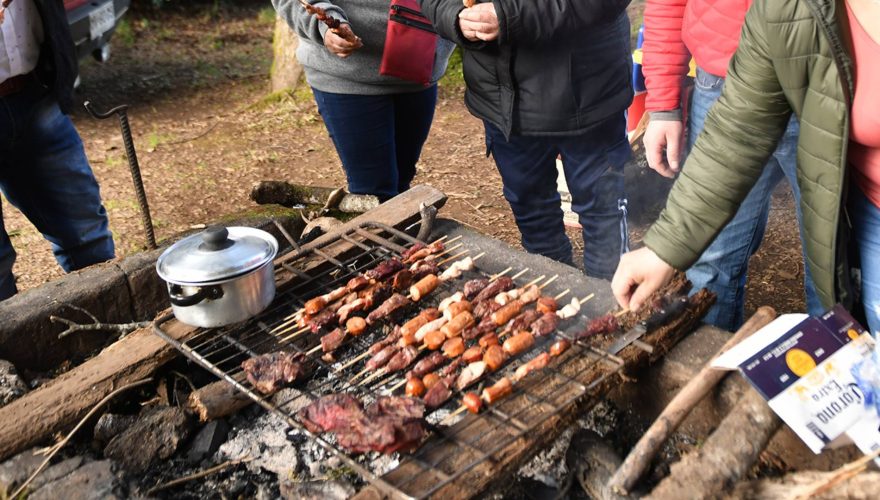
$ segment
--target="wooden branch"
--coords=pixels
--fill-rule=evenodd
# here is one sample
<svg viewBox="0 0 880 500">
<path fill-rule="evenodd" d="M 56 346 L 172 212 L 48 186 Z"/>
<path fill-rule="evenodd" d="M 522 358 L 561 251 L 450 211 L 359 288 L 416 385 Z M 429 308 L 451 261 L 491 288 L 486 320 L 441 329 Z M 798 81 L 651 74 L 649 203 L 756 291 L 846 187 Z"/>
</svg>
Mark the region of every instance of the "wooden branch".
<svg viewBox="0 0 880 500">
<path fill-rule="evenodd" d="M 52 315 L 49 318 L 52 323 L 61 323 L 67 325 L 67 329 L 58 334 L 58 338 L 61 339 L 73 333 L 81 331 L 112 331 L 118 333 L 120 338 L 135 330 L 147 327 L 152 323 L 148 321 L 118 324 L 114 323 L 102 323 L 98 322 L 90 324 L 82 324 L 63 318 Z"/>
<path fill-rule="evenodd" d="M 432 489 L 443 480 L 436 470 L 425 469 L 421 463 L 443 462 L 442 470 L 470 466 L 469 470 L 454 480 L 445 484 L 432 494 L 430 498 L 445 499 L 473 498 L 509 480 L 509 476 L 539 449 L 558 437 L 570 423 L 620 383 L 618 377 L 608 375 L 614 371 L 605 363 L 594 363 L 589 356 L 574 356 L 558 367 L 560 374 L 554 376 L 571 378 L 590 388 L 586 394 L 570 392 L 574 388 L 560 379 L 536 377 L 522 381 L 527 390 L 542 397 L 560 401 L 580 394 L 578 401 L 568 404 L 555 415 L 542 419 L 540 424 L 493 454 L 492 459 L 479 462 L 480 454 L 476 451 L 483 447 L 489 449 L 508 435 L 494 420 L 475 415 L 467 415 L 448 431 L 455 434 L 457 441 L 470 442 L 473 448 L 466 448 L 449 441 L 431 443 L 424 453 L 416 452 L 420 460 L 404 459 L 398 467 L 381 478 L 390 485 L 401 485 L 403 493 L 415 496 Z M 617 355 L 625 361 L 627 368 L 634 368 L 655 361 L 695 327 L 714 301 L 714 296 L 704 289 L 692 297 L 693 305 L 685 314 L 644 337 L 645 342 L 654 346 L 654 351 L 650 354 L 634 345 L 626 347 Z M 498 403 L 497 411 L 509 415 L 520 415 L 520 420 L 529 421 L 538 418 L 542 408 L 535 405 L 533 398 L 519 392 Z M 379 488 L 369 485 L 356 494 L 355 499 L 377 499 L 385 496 Z"/>
<path fill-rule="evenodd" d="M 788 474 L 780 478 L 762 479 L 739 483 L 730 495 L 724 497 L 728 499 L 745 500 L 793 500 L 797 496 L 811 491 L 812 485 L 836 480 L 839 476 L 837 471 L 828 472 L 810 471 L 800 471 Z M 866 499 L 875 498 L 880 490 L 880 472 L 872 471 L 866 471 L 854 476 L 847 477 L 845 481 L 835 484 L 834 489 L 826 492 L 820 492 L 811 497 L 817 500 L 822 499 Z"/>
<path fill-rule="evenodd" d="M 686 498 L 714 498 L 743 477 L 751 468 L 771 438 L 780 427 L 781 421 L 757 391 L 750 388 L 709 437 L 701 448 L 688 454 L 672 466 L 669 476 L 662 480 L 647 498 L 655 499 Z"/>
<path fill-rule="evenodd" d="M 683 387 L 667 406 L 630 452 L 619 469 L 615 472 L 609 484 L 613 491 L 626 496 L 646 470 L 664 443 L 696 406 L 729 372 L 712 368 L 710 360 L 693 379 Z M 719 356 L 773 320 L 777 314 L 771 307 L 761 307 L 724 345 L 715 356 Z"/>
</svg>

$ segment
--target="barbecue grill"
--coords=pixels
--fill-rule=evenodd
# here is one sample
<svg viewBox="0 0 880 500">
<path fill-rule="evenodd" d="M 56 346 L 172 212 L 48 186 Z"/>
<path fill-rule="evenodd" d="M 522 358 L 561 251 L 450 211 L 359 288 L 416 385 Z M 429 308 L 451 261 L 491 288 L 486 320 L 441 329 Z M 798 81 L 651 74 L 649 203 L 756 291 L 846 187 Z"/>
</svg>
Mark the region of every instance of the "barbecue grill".
<svg viewBox="0 0 880 500">
<path fill-rule="evenodd" d="M 320 246 L 295 250 L 275 260 L 277 295 L 271 306 L 257 317 L 242 324 L 213 329 L 201 329 L 184 341 L 175 340 L 167 331 L 173 318 L 169 313 L 155 320 L 154 331 L 193 361 L 231 385 L 336 456 L 384 494 L 397 498 L 423 498 L 441 495 L 450 485 L 484 469 L 508 460 L 501 452 L 564 410 L 569 410 L 596 386 L 611 387 L 609 378 L 620 370 L 624 361 L 588 345 L 574 342 L 571 349 L 548 366 L 515 384 L 513 394 L 477 414 L 448 418 L 459 405 L 462 393 L 458 392 L 442 407 L 428 411 L 429 433 L 425 442 L 413 452 L 398 454 L 395 468 L 387 471 L 388 461 L 376 460 L 378 453 L 354 455 L 337 445 L 332 435 L 315 435 L 301 424 L 297 411 L 323 395 L 345 391 L 366 402 L 383 395 L 403 377 L 379 377 L 367 385 L 349 384 L 348 379 L 361 371 L 366 359 L 339 369 L 385 335 L 390 325 L 377 324 L 340 347 L 338 359 L 333 364 L 322 359 L 322 353 L 306 354 L 320 342 L 320 333 L 295 335 L 281 326 L 290 314 L 302 308 L 306 300 L 328 292 L 385 259 L 399 254 L 418 240 L 385 224 L 366 222 L 338 234 Z M 418 303 L 419 308 L 433 306 L 478 274 L 489 276 L 511 267 L 513 272 L 528 269 L 516 282 L 519 286 L 541 275 L 559 277 L 544 289 L 545 296 L 571 290 L 565 301 L 607 288 L 607 282 L 589 278 L 571 268 L 536 255 L 529 255 L 465 229 L 455 222 L 440 220 L 427 243 L 441 236 L 460 237 L 461 247 L 456 252 L 467 249 L 472 256 L 485 251 L 485 257 L 478 262 L 478 270 L 445 284 Z M 245 359 L 281 349 L 304 354 L 315 367 L 308 380 L 297 384 L 296 391 L 285 391 L 286 397 L 279 400 L 259 393 L 248 383 L 240 365 Z M 577 317 L 561 323 L 559 332 L 539 340 L 524 356 L 510 360 L 503 369 L 484 377 L 481 387 L 487 387 L 545 349 L 555 338 L 568 338 L 585 324 L 586 320 L 613 308 L 612 297 L 601 293 L 593 300 L 585 303 Z M 415 314 L 411 311 L 400 323 Z M 394 395 L 402 395 L 402 386 Z"/>
</svg>

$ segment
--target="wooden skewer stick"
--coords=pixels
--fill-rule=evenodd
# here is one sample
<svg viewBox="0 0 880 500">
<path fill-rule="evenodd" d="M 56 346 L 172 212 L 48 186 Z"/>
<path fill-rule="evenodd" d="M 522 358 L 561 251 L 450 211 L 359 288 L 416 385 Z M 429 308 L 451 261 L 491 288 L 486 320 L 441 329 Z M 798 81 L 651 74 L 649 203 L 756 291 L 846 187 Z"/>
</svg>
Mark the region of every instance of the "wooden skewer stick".
<svg viewBox="0 0 880 500">
<path fill-rule="evenodd" d="M 557 274 L 552 277 L 546 282 L 541 286 L 542 289 L 556 280 L 559 276 L 558 274 Z"/>
<path fill-rule="evenodd" d="M 631 312 L 629 308 L 626 308 L 622 310 L 615 313 L 614 312 L 614 317 L 617 318 L 619 318 L 624 315 L 630 312 Z"/>
<path fill-rule="evenodd" d="M 455 255 L 449 257 L 437 263 L 438 266 L 445 264 L 450 261 L 455 260 L 469 253 L 471 251 L 467 249 Z"/>
<path fill-rule="evenodd" d="M 570 293 L 570 289 L 567 289 L 554 296 L 554 300 L 559 300 L 563 297 L 569 293 Z"/>
<path fill-rule="evenodd" d="M 459 243 L 450 247 L 448 247 L 443 251 L 439 253 L 432 255 L 435 259 L 443 256 L 444 255 L 448 254 L 454 250 L 455 250 L 459 248 L 464 244 Z"/>
<path fill-rule="evenodd" d="M 444 426 L 448 425 L 447 422 L 451 421 L 455 417 L 459 415 L 465 411 L 466 407 L 463 405 L 445 417 L 438 425 Z"/>
<path fill-rule="evenodd" d="M 581 299 L 579 299 L 579 304 L 582 305 L 596 296 L 594 295 L 596 294 L 592 293 L 587 296 Z"/>
</svg>

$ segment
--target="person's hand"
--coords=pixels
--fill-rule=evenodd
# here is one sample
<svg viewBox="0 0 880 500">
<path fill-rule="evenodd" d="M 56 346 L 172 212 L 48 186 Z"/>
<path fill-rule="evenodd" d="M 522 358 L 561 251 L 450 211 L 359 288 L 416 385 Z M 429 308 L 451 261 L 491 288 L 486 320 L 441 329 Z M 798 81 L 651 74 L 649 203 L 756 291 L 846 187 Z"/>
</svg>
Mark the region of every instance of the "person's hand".
<svg viewBox="0 0 880 500">
<path fill-rule="evenodd" d="M 331 29 L 326 31 L 324 37 L 324 45 L 330 52 L 341 58 L 346 58 L 355 50 L 363 46 L 359 38 L 354 37 L 356 41 L 349 41 L 338 33 L 352 33 L 349 24 L 342 24 L 336 29 Z"/>
<path fill-rule="evenodd" d="M 477 4 L 470 8 L 466 8 L 459 13 L 459 25 L 462 33 L 467 40 L 472 41 L 491 41 L 497 39 L 499 34 L 499 26 L 494 4 L 491 2 L 487 2 Z"/>
<path fill-rule="evenodd" d="M 647 162 L 650 167 L 664 177 L 671 178 L 680 170 L 684 139 L 684 128 L 682 122 L 677 120 L 662 121 L 658 120 L 648 122 L 643 140 Z"/>
<path fill-rule="evenodd" d="M 634 311 L 638 310 L 652 293 L 670 281 L 674 274 L 675 269 L 661 259 L 649 248 L 645 247 L 626 253 L 621 258 L 611 284 L 613 294 L 622 308 Z"/>
</svg>

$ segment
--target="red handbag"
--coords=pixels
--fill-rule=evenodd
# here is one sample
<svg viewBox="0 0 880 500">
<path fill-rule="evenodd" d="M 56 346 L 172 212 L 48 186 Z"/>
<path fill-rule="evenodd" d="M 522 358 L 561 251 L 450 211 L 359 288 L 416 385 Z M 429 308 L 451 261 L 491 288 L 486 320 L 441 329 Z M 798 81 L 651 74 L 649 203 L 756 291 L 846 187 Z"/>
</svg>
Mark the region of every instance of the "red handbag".
<svg viewBox="0 0 880 500">
<path fill-rule="evenodd" d="M 391 2 L 385 42 L 379 71 L 381 75 L 391 76 L 428 86 L 432 74 L 438 36 L 430 22 L 421 12 L 417 0 L 392 0 Z"/>
</svg>

